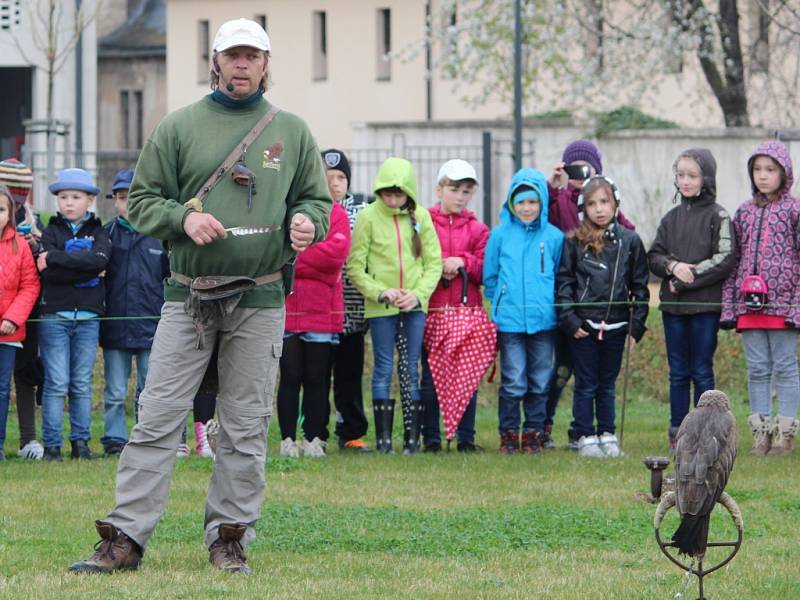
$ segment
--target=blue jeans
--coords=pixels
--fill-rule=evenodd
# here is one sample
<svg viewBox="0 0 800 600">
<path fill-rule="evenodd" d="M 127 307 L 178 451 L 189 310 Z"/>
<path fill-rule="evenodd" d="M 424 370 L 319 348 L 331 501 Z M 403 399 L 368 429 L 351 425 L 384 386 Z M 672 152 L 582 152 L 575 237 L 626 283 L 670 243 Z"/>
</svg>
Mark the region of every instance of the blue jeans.
<svg viewBox="0 0 800 600">
<path fill-rule="evenodd" d="M 13 346 L 0 344 L 0 451 L 3 450 L 6 432 L 7 418 L 9 409 L 10 387 L 11 378 L 13 373 L 17 348 Z"/>
<path fill-rule="evenodd" d="M 125 444 L 128 439 L 128 433 L 125 412 L 125 401 L 127 397 L 128 380 L 130 376 L 132 361 L 135 356 L 137 371 L 136 391 L 134 401 L 134 414 L 138 413 L 138 399 L 145 383 L 149 363 L 150 349 L 121 350 L 115 349 L 104 349 L 104 375 L 105 379 L 104 398 L 104 435 L 101 439 L 104 448 L 119 444 Z"/>
<path fill-rule="evenodd" d="M 535 431 L 542 432 L 546 416 L 547 394 L 554 367 L 554 331 L 545 331 L 534 334 L 500 332 L 498 336 L 500 352 L 501 380 L 498 409 L 499 413 L 499 430 L 501 434 L 505 432 L 520 432 L 520 415 L 519 404 L 522 403 L 524 418 L 522 425 L 523 432 Z"/>
<path fill-rule="evenodd" d="M 587 337 L 579 339 L 572 338 L 570 344 L 573 360 L 574 372 L 573 421 L 571 428 L 576 438 L 605 433 L 615 433 L 615 385 L 621 366 L 627 334 L 627 327 L 621 330 L 605 332 L 604 338 L 601 342 L 592 333 Z M 597 427 L 593 424 L 596 416 Z"/>
<path fill-rule="evenodd" d="M 43 315 L 39 327 L 40 354 L 44 365 L 45 373 L 42 400 L 42 434 L 45 447 L 62 447 L 62 421 L 65 396 L 69 393 L 70 441 L 89 440 L 90 436 L 93 369 L 95 362 L 99 331 L 99 321 L 66 319 L 53 314 Z"/>
<path fill-rule="evenodd" d="M 423 348 L 422 355 L 422 373 L 420 391 L 423 409 L 422 432 L 424 446 L 442 443 L 439 425 L 440 412 L 438 399 L 427 358 L 427 353 Z M 474 443 L 475 435 L 475 425 L 477 398 L 477 390 L 471 397 L 459 423 L 456 433 L 457 440 L 459 444 Z"/>
<path fill-rule="evenodd" d="M 373 350 L 374 361 L 372 381 L 372 399 L 390 399 L 390 392 L 393 364 L 393 357 L 399 325 L 402 321 L 408 345 L 408 351 L 407 364 L 411 382 L 411 401 L 420 401 L 418 367 L 422 345 L 425 320 L 425 313 L 417 311 L 384 317 L 377 317 L 369 319 Z M 398 374 L 401 368 L 398 364 Z"/>
<path fill-rule="evenodd" d="M 690 383 L 694 384 L 693 398 L 695 406 L 702 392 L 715 388 L 715 382 L 713 366 L 713 357 L 717 344 L 717 334 L 719 326 L 719 314 L 714 312 L 689 315 L 675 315 L 662 312 L 669 368 L 671 427 L 679 427 L 689 410 Z"/>
</svg>

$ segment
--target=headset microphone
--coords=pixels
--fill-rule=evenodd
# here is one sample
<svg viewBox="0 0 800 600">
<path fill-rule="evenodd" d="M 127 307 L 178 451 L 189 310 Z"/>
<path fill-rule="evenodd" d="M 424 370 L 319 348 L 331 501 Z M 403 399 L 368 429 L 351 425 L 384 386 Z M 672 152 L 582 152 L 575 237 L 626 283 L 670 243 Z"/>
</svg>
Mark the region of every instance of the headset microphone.
<svg viewBox="0 0 800 600">
<path fill-rule="evenodd" d="M 214 65 L 216 72 L 220 80 L 224 83 L 226 88 L 228 92 L 233 92 L 235 89 L 234 85 L 230 82 L 225 81 L 224 77 L 222 75 L 219 65 L 215 59 Z"/>
</svg>

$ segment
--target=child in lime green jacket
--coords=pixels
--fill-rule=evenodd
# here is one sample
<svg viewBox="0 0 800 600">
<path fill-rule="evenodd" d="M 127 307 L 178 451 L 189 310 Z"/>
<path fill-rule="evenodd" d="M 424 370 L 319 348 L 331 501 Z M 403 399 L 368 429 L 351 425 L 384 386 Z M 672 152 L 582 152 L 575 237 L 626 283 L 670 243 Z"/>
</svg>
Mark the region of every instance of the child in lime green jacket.
<svg viewBox="0 0 800 600">
<path fill-rule="evenodd" d="M 392 157 L 383 162 L 372 188 L 379 199 L 359 213 L 353 234 L 351 250 L 347 265 L 348 276 L 365 298 L 365 315 L 370 324 L 374 360 L 372 391 L 377 449 L 385 454 L 393 451 L 391 438 L 395 400 L 389 398 L 395 345 L 398 349 L 398 371 L 404 420 L 404 454 L 415 454 L 419 449 L 420 405 L 418 368 L 428 301 L 441 276 L 442 268 L 440 245 L 428 211 L 418 205 L 416 179 L 413 167 L 407 160 Z"/>
</svg>

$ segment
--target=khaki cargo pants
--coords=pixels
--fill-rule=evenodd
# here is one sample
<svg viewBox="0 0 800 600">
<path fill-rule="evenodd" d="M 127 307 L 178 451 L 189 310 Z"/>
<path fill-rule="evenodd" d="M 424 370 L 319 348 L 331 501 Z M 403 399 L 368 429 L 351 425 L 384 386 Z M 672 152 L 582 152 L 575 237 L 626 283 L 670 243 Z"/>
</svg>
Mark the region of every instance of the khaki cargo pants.
<svg viewBox="0 0 800 600">
<path fill-rule="evenodd" d="M 166 302 L 163 307 L 152 349 L 145 387 L 140 396 L 139 420 L 119 460 L 116 483 L 116 505 L 106 520 L 133 539 L 144 549 L 165 509 L 178 447 L 188 416 L 214 347 L 214 340 L 219 340 L 217 417 L 220 425 L 219 442 L 205 509 L 205 542 L 209 547 L 218 537 L 218 525 L 226 523 L 243 523 L 249 526 L 242 542 L 245 546 L 255 537 L 254 526 L 259 517 L 265 486 L 266 439 L 284 330 L 284 309 L 237 308 L 219 326 L 206 330 L 204 349 L 195 349 L 196 332 L 191 319 L 185 313 L 181 302 Z"/>
</svg>

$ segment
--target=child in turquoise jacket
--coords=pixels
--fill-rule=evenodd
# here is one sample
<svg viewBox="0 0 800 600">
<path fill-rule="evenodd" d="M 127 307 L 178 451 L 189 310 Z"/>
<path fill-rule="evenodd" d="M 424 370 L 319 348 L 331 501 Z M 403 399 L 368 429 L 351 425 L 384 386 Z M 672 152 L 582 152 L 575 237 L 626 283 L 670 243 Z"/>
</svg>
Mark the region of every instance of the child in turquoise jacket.
<svg viewBox="0 0 800 600">
<path fill-rule="evenodd" d="M 548 190 L 545 176 L 537 170 L 526 168 L 517 172 L 512 179 L 501 212 L 501 222 L 492 232 L 486 249 L 483 276 L 485 296 L 491 301 L 491 317 L 498 326 L 501 370 L 501 383 L 499 395 L 499 429 L 501 440 L 501 452 L 509 454 L 520 451 L 533 454 L 541 452 L 547 394 L 553 367 L 554 334 L 557 326 L 555 303 L 555 279 L 559 265 L 564 236 L 559 229 L 548 223 Z M 525 413 L 520 444 L 520 403 Z"/>
</svg>

